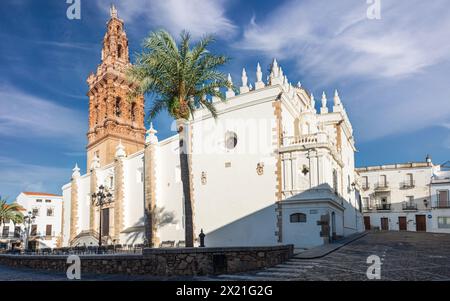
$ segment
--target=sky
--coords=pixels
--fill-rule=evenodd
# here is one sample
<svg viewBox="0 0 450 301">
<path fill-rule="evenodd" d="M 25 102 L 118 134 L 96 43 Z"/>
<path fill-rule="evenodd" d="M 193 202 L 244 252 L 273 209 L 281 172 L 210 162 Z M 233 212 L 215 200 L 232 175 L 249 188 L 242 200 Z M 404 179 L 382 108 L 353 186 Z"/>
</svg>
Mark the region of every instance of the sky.
<svg viewBox="0 0 450 301">
<path fill-rule="evenodd" d="M 250 82 L 254 82 L 256 65 L 259 61 L 265 71 L 275 57 L 292 83 L 298 82 L 319 97 L 324 90 L 331 100 L 334 89 L 338 89 L 353 126 L 357 149 L 356 158 L 357 166 L 375 165 L 399 162 L 423 161 L 428 153 L 436 164 L 450 160 L 450 8 L 447 0 L 422 1 L 418 0 L 286 0 L 282 1 L 194 0 L 81 0 L 80 20 L 68 20 L 66 12 L 70 5 L 64 0 L 1 0 L 0 8 L 0 195 L 13 199 L 22 191 L 42 191 L 61 194 L 61 186 L 69 181 L 75 162 L 84 172 L 86 168 L 85 148 L 88 119 L 87 77 L 100 62 L 101 44 L 109 17 L 109 5 L 115 3 L 123 20 L 130 43 L 131 55 L 139 51 L 143 38 L 153 30 L 163 28 L 177 36 L 185 28 L 196 39 L 210 32 L 218 38 L 211 50 L 232 57 L 225 69 L 239 82 L 242 67 L 246 68 Z M 154 121 L 160 140 L 171 136 L 170 119 L 163 113 Z M 380 3 L 380 14 L 373 18 L 372 10 L 374 1 Z"/>
</svg>

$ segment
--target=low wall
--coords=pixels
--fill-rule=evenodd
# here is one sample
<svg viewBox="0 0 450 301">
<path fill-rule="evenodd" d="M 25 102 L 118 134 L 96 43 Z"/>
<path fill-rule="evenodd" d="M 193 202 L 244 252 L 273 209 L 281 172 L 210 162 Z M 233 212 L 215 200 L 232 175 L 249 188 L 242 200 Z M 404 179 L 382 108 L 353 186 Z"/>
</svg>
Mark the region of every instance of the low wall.
<svg viewBox="0 0 450 301">
<path fill-rule="evenodd" d="M 80 255 L 82 273 L 107 274 L 151 275 L 160 276 L 176 276 L 209 275 L 227 273 L 236 273 L 273 266 L 288 260 L 293 254 L 293 244 L 284 246 L 260 247 L 214 248 L 153 249 L 144 249 L 142 255 Z M 66 271 L 68 266 L 67 261 L 68 256 L 58 255 L 41 256 L 29 255 L 0 255 L 0 264 L 15 267 L 24 267 L 43 270 Z"/>
</svg>

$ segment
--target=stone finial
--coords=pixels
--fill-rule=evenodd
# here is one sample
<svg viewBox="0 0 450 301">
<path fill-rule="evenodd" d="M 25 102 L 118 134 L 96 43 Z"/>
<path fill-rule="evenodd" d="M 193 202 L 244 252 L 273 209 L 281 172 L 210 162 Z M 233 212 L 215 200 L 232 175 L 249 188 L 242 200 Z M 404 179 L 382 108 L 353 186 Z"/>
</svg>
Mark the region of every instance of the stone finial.
<svg viewBox="0 0 450 301">
<path fill-rule="evenodd" d="M 272 69 L 271 72 L 272 72 L 274 77 L 278 77 L 279 73 L 279 68 L 277 60 L 274 58 L 272 65 Z"/>
<path fill-rule="evenodd" d="M 121 139 L 118 146 L 117 144 L 115 156 L 117 158 L 122 158 L 126 157 L 127 154 L 126 153 L 125 147 L 123 145 Z"/>
<path fill-rule="evenodd" d="M 334 99 L 333 113 L 334 112 L 342 112 L 344 111 L 343 108 L 339 94 L 337 90 L 335 90 Z"/>
<path fill-rule="evenodd" d="M 311 98 L 310 96 L 311 100 L 311 111 L 315 113 L 316 112 L 315 105 L 316 105 L 315 98 L 312 92 L 311 94 Z"/>
<path fill-rule="evenodd" d="M 146 139 L 146 144 L 154 144 L 158 143 L 158 137 L 155 135 L 159 132 L 158 131 L 154 129 L 153 124 L 152 122 L 150 125 L 149 131 L 148 129 Z"/>
<path fill-rule="evenodd" d="M 257 66 L 256 77 L 257 81 L 255 83 L 255 89 L 260 89 L 265 87 L 265 85 L 263 81 L 262 80 L 262 76 L 263 76 L 260 64 L 258 62 Z"/>
<path fill-rule="evenodd" d="M 325 92 L 323 92 L 322 97 L 322 105 L 320 110 L 321 114 L 324 114 L 328 113 L 327 102 L 327 98 Z"/>
<path fill-rule="evenodd" d="M 279 70 L 279 76 L 283 81 L 284 77 L 284 73 L 282 68 L 281 67 L 280 65 Z"/>
<path fill-rule="evenodd" d="M 297 84 L 297 88 L 302 88 L 302 85 L 300 81 L 298 81 Z"/>
<path fill-rule="evenodd" d="M 96 155 L 98 154 L 94 154 L 94 156 L 91 162 L 90 167 L 91 170 L 100 168 L 100 160 L 98 156 Z"/>
<path fill-rule="evenodd" d="M 339 105 L 341 104 L 341 100 L 337 89 L 335 90 L 334 99 L 334 105 Z"/>
<path fill-rule="evenodd" d="M 118 18 L 118 13 L 116 8 L 114 4 L 112 4 L 110 8 L 110 14 L 111 18 Z"/>
<path fill-rule="evenodd" d="M 240 93 L 242 94 L 248 92 L 249 92 L 248 81 L 247 73 L 246 72 L 245 68 L 243 68 L 242 73 L 242 86 L 240 88 Z"/>
<path fill-rule="evenodd" d="M 230 86 L 226 92 L 226 98 L 234 97 L 235 95 L 235 93 L 231 87 L 233 86 L 233 84 L 231 74 L 228 74 L 228 83 Z"/>
<path fill-rule="evenodd" d="M 73 171 L 72 176 L 72 178 L 76 178 L 82 175 L 80 173 L 80 167 L 79 169 L 78 164 L 76 164 L 73 170 L 71 171 Z"/>
</svg>

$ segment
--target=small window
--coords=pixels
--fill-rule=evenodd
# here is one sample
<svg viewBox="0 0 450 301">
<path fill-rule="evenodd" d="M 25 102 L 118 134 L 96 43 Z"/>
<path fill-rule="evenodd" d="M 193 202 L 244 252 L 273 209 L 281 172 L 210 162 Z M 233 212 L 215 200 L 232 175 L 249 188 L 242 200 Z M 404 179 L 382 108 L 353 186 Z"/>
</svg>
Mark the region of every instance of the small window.
<svg viewBox="0 0 450 301">
<path fill-rule="evenodd" d="M 136 121 L 136 104 L 134 101 L 131 105 L 131 121 L 134 122 Z"/>
<path fill-rule="evenodd" d="M 38 203 L 42 203 L 43 200 L 41 199 L 37 199 L 36 202 Z"/>
<path fill-rule="evenodd" d="M 4 226 L 3 228 L 3 232 L 2 234 L 3 238 L 8 238 L 9 236 L 9 226 Z"/>
<path fill-rule="evenodd" d="M 39 209 L 33 209 L 32 211 L 32 215 L 35 216 L 39 216 Z"/>
<path fill-rule="evenodd" d="M 44 201 L 47 203 L 51 203 L 51 200 L 48 199 Z"/>
<path fill-rule="evenodd" d="M 226 148 L 230 150 L 235 148 L 236 147 L 238 142 L 237 135 L 235 132 L 227 132 L 225 136 L 225 144 Z"/>
<path fill-rule="evenodd" d="M 293 223 L 306 223 L 307 221 L 306 214 L 300 213 L 297 213 L 290 215 L 290 222 Z"/>
<path fill-rule="evenodd" d="M 46 236 L 52 236 L 52 225 L 46 225 Z"/>
<path fill-rule="evenodd" d="M 446 216 L 442 217 L 438 217 L 438 228 L 449 229 L 450 229 L 450 217 Z"/>
<path fill-rule="evenodd" d="M 119 60 L 122 56 L 122 45 L 119 44 L 118 47 L 118 51 L 117 49 L 118 55 Z"/>
<path fill-rule="evenodd" d="M 115 113 L 116 117 L 120 117 L 121 115 L 121 98 L 119 97 L 117 97 L 115 103 Z"/>
<path fill-rule="evenodd" d="M 47 211 L 47 216 L 51 217 L 54 216 L 54 210 L 52 208 L 48 208 Z"/>
</svg>

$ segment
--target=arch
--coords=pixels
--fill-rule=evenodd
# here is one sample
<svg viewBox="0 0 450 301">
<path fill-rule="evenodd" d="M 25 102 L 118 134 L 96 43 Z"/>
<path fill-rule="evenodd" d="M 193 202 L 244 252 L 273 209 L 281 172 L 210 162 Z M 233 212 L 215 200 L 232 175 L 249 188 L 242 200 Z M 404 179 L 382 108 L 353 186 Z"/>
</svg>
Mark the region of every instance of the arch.
<svg viewBox="0 0 450 301">
<path fill-rule="evenodd" d="M 119 97 L 117 97 L 115 101 L 115 105 L 114 110 L 116 118 L 117 117 L 121 117 L 121 98 Z"/>
<path fill-rule="evenodd" d="M 132 123 L 133 122 L 137 121 L 136 120 L 136 102 L 132 102 L 131 105 L 130 114 Z"/>
<path fill-rule="evenodd" d="M 122 56 L 123 48 L 121 44 L 119 44 L 117 50 L 117 57 L 120 59 Z"/>
<path fill-rule="evenodd" d="M 307 222 L 307 218 L 306 214 L 302 213 L 295 213 L 290 215 L 290 222 L 293 223 L 305 223 Z"/>
</svg>

